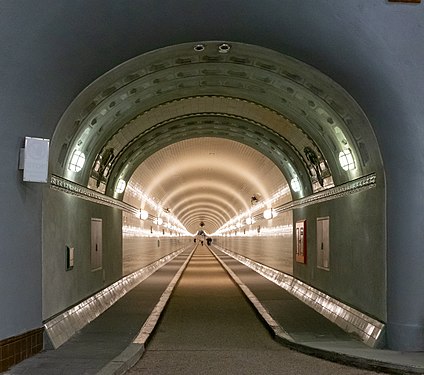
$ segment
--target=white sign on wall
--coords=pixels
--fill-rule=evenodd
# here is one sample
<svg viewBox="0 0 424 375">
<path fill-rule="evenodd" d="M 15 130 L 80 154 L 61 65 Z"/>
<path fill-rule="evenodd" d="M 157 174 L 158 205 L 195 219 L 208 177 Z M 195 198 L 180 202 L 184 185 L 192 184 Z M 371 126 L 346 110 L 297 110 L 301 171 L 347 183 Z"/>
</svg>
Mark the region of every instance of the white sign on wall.
<svg viewBox="0 0 424 375">
<path fill-rule="evenodd" d="M 323 217 L 321 218 L 317 218 L 317 267 L 322 269 L 329 270 L 330 266 L 330 258 L 329 260 L 330 252 L 330 246 L 329 223 L 330 217 Z"/>
<path fill-rule="evenodd" d="M 41 182 L 46 183 L 48 179 L 49 142 L 49 139 L 36 138 L 32 137 L 25 137 L 25 147 L 23 150 L 23 181 L 30 182 Z"/>
</svg>

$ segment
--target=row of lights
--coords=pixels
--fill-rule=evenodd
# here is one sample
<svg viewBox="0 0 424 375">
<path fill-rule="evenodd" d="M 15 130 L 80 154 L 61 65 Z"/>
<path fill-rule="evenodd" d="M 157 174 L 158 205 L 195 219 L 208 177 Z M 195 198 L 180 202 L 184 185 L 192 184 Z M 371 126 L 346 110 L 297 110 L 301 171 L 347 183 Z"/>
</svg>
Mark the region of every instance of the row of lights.
<svg viewBox="0 0 424 375">
<path fill-rule="evenodd" d="M 244 222 L 248 225 L 252 225 L 255 221 L 253 217 L 253 214 L 258 211 L 274 204 L 280 199 L 289 193 L 289 187 L 285 186 L 279 189 L 272 197 L 253 206 L 246 211 L 234 217 L 218 229 L 217 234 L 227 232 L 230 228 L 234 228 L 234 224 L 238 225 Z M 268 220 L 273 218 L 277 216 L 277 211 L 273 209 L 268 208 L 263 211 L 264 218 Z M 298 178 L 296 177 L 292 180 L 295 180 L 294 184 L 298 182 Z"/>
<path fill-rule="evenodd" d="M 285 186 L 279 190 L 270 198 L 264 201 L 259 202 L 246 211 L 234 217 L 221 227 L 220 231 L 224 230 L 227 227 L 235 223 L 239 223 L 248 220 L 254 220 L 252 217 L 256 212 L 261 210 L 266 208 L 271 206 L 280 199 L 289 193 L 289 187 Z M 276 212 L 273 210 L 273 216 L 276 217 Z M 268 213 L 265 214 L 268 215 Z"/>
<path fill-rule="evenodd" d="M 235 230 L 230 232 L 225 233 L 224 236 L 229 237 L 255 237 L 260 235 L 263 236 L 291 236 L 293 232 L 293 228 L 292 225 L 281 225 L 273 227 L 265 227 L 261 228 L 259 225 L 257 228 L 245 229 L 243 231 L 239 231 Z"/>
<path fill-rule="evenodd" d="M 245 224 L 244 224 L 240 221 L 227 227 L 224 229 L 217 231 L 216 234 L 224 233 L 229 231 L 236 230 L 244 226 L 245 225 L 251 225 L 255 223 L 255 219 L 250 216 L 245 219 Z M 270 208 L 271 209 L 266 209 L 263 213 L 263 215 L 264 219 L 269 220 L 274 218 L 278 216 L 278 212 L 274 209 Z"/>
<path fill-rule="evenodd" d="M 155 230 L 151 227 L 150 229 L 141 228 L 136 226 L 130 226 L 124 225 L 122 228 L 122 233 L 124 237 L 124 238 L 135 237 L 146 237 L 150 238 L 155 237 L 164 237 L 162 236 L 171 237 L 177 237 L 183 235 L 180 233 L 178 233 L 170 231 L 166 234 L 164 230 Z"/>
<path fill-rule="evenodd" d="M 342 168 L 346 171 L 353 170 L 356 168 L 354 159 L 351 150 L 348 148 L 340 151 L 339 156 L 339 161 Z M 290 182 L 291 187 L 294 192 L 299 192 L 301 189 L 301 185 L 299 180 L 296 175 Z M 277 212 L 272 209 L 268 209 L 263 212 L 264 219 L 269 220 L 277 216 Z M 227 228 L 218 231 L 217 233 L 223 233 L 242 227 L 241 221 L 239 221 L 234 226 L 234 224 L 227 226 Z M 251 225 L 255 223 L 254 217 L 248 216 L 245 220 L 246 225 Z"/>
<path fill-rule="evenodd" d="M 75 172 L 79 172 L 82 168 L 84 164 L 85 160 L 85 155 L 80 151 L 76 150 L 73 155 L 73 156 L 69 165 L 69 169 Z M 123 193 L 126 187 L 126 183 L 123 179 L 119 179 L 116 187 L 115 192 L 119 194 Z M 148 220 L 149 213 L 145 210 L 140 210 L 138 217 L 142 220 Z M 164 226 L 171 229 L 182 232 L 182 229 L 172 225 L 173 224 L 166 223 Z M 159 225 L 163 225 L 163 219 L 159 217 L 155 217 L 153 221 L 154 224 Z"/>
<path fill-rule="evenodd" d="M 117 185 L 118 190 L 116 189 L 114 190 L 118 193 L 122 193 L 125 189 L 125 188 L 129 189 L 129 194 L 133 195 L 143 201 L 155 211 L 158 213 L 158 216 L 153 218 L 153 224 L 161 226 L 162 225 L 166 228 L 173 230 L 185 235 L 190 235 L 176 217 L 173 216 L 170 212 L 163 209 L 162 206 L 149 196 L 142 190 L 138 187 L 132 184 L 127 186 L 126 185 L 124 180 L 120 179 Z M 148 220 L 149 214 L 146 210 L 140 209 L 138 216 L 141 220 Z M 165 210 L 166 222 L 159 215 Z"/>
<path fill-rule="evenodd" d="M 339 162 L 343 170 L 347 171 L 356 169 L 355 161 L 351 149 L 347 148 L 339 152 Z M 85 161 L 85 156 L 83 152 L 78 150 L 75 150 L 68 165 L 68 169 L 73 172 L 79 172 L 83 168 Z M 291 186 L 294 192 L 299 192 L 301 189 L 300 180 L 295 176 L 291 181 Z M 121 179 L 118 183 L 116 190 L 117 193 L 122 193 L 125 189 L 125 181 Z"/>
<path fill-rule="evenodd" d="M 231 48 L 231 47 L 229 44 L 225 43 L 221 43 L 218 47 L 218 52 L 222 54 L 225 54 L 229 52 Z M 195 52 L 202 52 L 205 50 L 206 46 L 205 44 L 198 44 L 193 47 L 193 48 Z"/>
</svg>

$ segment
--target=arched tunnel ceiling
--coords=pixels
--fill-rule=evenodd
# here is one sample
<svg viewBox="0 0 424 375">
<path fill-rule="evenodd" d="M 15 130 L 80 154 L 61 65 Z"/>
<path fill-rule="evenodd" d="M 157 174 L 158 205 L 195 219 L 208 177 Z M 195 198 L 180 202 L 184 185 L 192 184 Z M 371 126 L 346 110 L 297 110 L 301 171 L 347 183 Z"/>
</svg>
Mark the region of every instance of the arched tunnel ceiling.
<svg viewBox="0 0 424 375">
<path fill-rule="evenodd" d="M 163 148 L 146 159 L 135 171 L 128 183 L 129 187 L 136 187 L 144 191 L 165 209 L 169 209 L 191 233 L 195 233 L 199 228 L 199 222 L 204 221 L 206 232 L 213 233 L 226 222 L 237 214 L 250 208 L 252 195 L 266 199 L 273 195 L 277 190 L 288 184 L 281 172 L 271 160 L 254 149 L 238 142 L 220 138 L 201 137 L 181 141 Z M 141 198 L 130 194 L 134 189 L 129 188 L 125 194 L 124 201 L 137 207 L 151 210 Z M 164 213 L 153 213 L 159 216 Z"/>
<path fill-rule="evenodd" d="M 172 46 L 151 52 L 128 61 L 101 77 L 80 94 L 64 114 L 56 130 L 51 152 L 53 173 L 77 183 L 118 199 L 123 199 L 123 194 L 116 189 L 121 180 L 127 182 L 139 166 L 162 149 L 183 141 L 208 137 L 232 140 L 253 148 L 270 159 L 281 172 L 286 181 L 298 180 L 302 189 L 291 191 L 294 200 L 331 186 L 341 184 L 372 171 L 381 160 L 375 145 L 375 139 L 367 119 L 352 98 L 334 82 L 311 67 L 289 57 L 261 47 L 237 43 L 205 42 Z M 215 174 L 216 179 L 228 178 L 224 194 L 222 186 L 210 181 L 208 187 L 217 189 L 209 196 L 214 197 L 203 210 L 209 213 L 211 227 L 215 227 L 226 218 L 234 214 L 228 206 L 235 207 L 235 212 L 243 208 L 245 197 L 238 199 L 232 188 L 237 189 L 247 176 L 227 173 L 224 167 Z M 164 187 L 175 189 L 174 196 L 166 197 L 173 206 L 180 207 L 178 213 L 185 223 L 192 225 L 192 218 L 187 211 L 187 192 L 201 192 L 206 181 L 203 177 L 178 191 L 176 186 L 150 180 L 148 189 L 159 200 L 164 199 Z M 354 160 L 352 169 L 346 170 L 339 164 L 339 154 L 348 150 Z M 195 213 L 202 200 L 196 196 L 189 208 Z M 73 158 L 80 155 L 83 163 L 80 167 L 71 166 Z M 226 205 L 214 198 L 219 196 L 225 198 Z M 222 165 L 229 164 L 221 158 Z"/>
<path fill-rule="evenodd" d="M 269 130 L 257 125 L 253 125 L 243 119 L 229 118 L 216 113 L 214 114 L 195 115 L 171 122 L 143 133 L 126 144 L 122 154 L 118 154 L 118 160 L 110 174 L 115 181 L 119 178 L 126 180 L 132 173 L 136 166 L 151 154 L 173 142 L 194 137 L 212 136 L 236 140 L 259 150 L 268 156 L 283 172 L 288 180 L 296 176 L 302 179 L 305 185 L 301 195 L 310 193 L 309 176 L 304 164 L 300 162 L 301 156 L 298 155 L 294 146 L 290 146 L 290 142 L 282 142 L 282 137 L 275 134 Z M 119 146 L 115 145 L 112 149 L 119 150 Z M 311 142 L 305 142 L 307 146 Z M 97 177 L 95 173 L 91 176 Z M 111 196 L 114 191 L 110 191 Z"/>
</svg>

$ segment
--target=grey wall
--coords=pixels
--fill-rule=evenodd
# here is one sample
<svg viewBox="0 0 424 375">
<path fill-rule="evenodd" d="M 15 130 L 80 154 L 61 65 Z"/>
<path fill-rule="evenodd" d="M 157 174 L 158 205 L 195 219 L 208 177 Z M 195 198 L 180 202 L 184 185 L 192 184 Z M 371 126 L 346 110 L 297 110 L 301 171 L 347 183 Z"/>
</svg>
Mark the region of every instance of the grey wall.
<svg viewBox="0 0 424 375">
<path fill-rule="evenodd" d="M 122 238 L 121 233 L 122 215 L 120 210 L 92 203 L 61 192 L 45 189 L 43 212 L 43 319 L 47 319 L 95 293 L 122 277 Z M 91 240 L 91 218 L 102 218 L 102 233 L 103 237 L 102 246 L 102 269 L 92 271 L 90 258 Z M 66 246 L 75 247 L 74 269 L 66 271 Z"/>
<path fill-rule="evenodd" d="M 0 157 L 4 157 L 0 167 L 2 174 L 0 185 L 1 212 L 0 217 L 0 293 L 1 297 L 0 312 L 0 339 L 22 333 L 41 326 L 41 225 L 41 187 L 34 184 L 23 185 L 20 181 L 21 177 L 17 171 L 17 163 L 18 141 L 14 144 L 8 145 L 0 151 Z M 0 136 L 0 145 L 3 140 Z"/>
</svg>

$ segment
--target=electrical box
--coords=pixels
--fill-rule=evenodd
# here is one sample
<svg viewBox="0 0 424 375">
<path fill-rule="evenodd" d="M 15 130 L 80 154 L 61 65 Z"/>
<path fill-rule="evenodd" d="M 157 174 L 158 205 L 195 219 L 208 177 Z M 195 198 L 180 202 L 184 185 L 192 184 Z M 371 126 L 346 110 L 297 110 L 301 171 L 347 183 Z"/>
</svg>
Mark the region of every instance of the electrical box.
<svg viewBox="0 0 424 375">
<path fill-rule="evenodd" d="M 302 263 L 306 263 L 307 255 L 307 247 L 306 226 L 306 220 L 301 220 L 296 222 L 296 255 L 295 253 L 296 262 Z"/>
<path fill-rule="evenodd" d="M 25 137 L 25 147 L 20 150 L 19 169 L 23 169 L 23 181 L 28 182 L 37 182 L 46 183 L 48 180 L 49 141 L 48 139 L 29 137 Z"/>
</svg>

